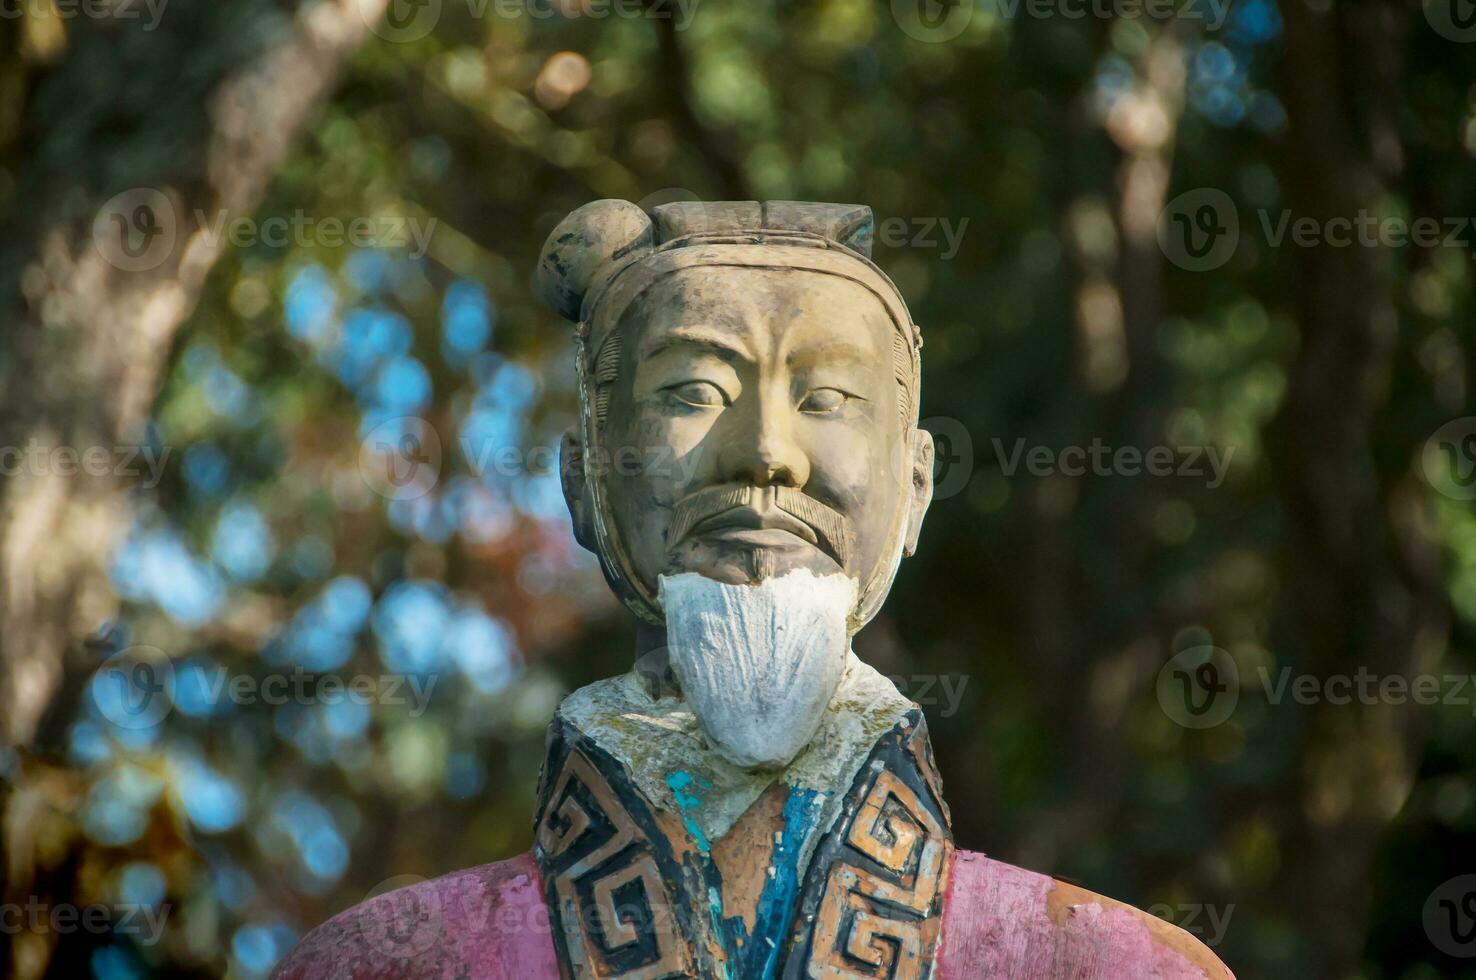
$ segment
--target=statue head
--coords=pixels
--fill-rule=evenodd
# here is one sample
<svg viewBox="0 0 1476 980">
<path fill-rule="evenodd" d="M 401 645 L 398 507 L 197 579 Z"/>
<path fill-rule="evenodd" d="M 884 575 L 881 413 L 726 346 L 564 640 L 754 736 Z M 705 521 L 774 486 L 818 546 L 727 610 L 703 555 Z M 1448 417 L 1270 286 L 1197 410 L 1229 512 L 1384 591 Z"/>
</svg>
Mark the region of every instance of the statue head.
<svg viewBox="0 0 1476 980">
<path fill-rule="evenodd" d="M 895 286 L 868 258 L 873 219 L 867 207 L 791 202 L 679 203 L 644 211 L 629 202 L 608 200 L 584 205 L 561 222 L 546 242 L 538 272 L 540 291 L 563 316 L 577 323 L 581 423 L 562 443 L 564 491 L 579 541 L 598 555 L 610 586 L 639 618 L 665 627 L 665 637 L 646 648 L 666 655 L 639 672 L 648 680 L 674 678 L 714 747 L 745 769 L 784 766 L 811 740 L 847 669 L 850 637 L 876 613 L 916 538 L 932 491 L 932 439 L 917 427 L 920 337 Z"/>
<path fill-rule="evenodd" d="M 581 426 L 563 442 L 564 489 L 579 542 L 597 553 L 612 587 L 634 613 L 651 623 L 662 623 L 657 576 L 691 572 L 725 583 L 754 582 L 804 568 L 819 576 L 842 573 L 858 583 L 849 629 L 856 632 L 879 609 L 904 554 L 911 554 L 931 494 L 932 440 L 917 427 L 920 337 L 894 284 L 870 261 L 871 209 L 848 205 L 783 202 L 676 203 L 645 211 L 628 202 L 602 199 L 575 210 L 549 236 L 538 267 L 539 290 L 562 316 L 578 323 Z"/>
</svg>

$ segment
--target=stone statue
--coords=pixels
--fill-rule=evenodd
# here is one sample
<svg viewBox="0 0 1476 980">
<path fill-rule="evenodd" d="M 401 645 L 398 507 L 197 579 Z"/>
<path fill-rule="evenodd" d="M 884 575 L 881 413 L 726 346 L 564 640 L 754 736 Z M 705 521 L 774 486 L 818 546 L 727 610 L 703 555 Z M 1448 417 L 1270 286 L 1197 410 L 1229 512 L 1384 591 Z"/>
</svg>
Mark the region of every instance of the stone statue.
<svg viewBox="0 0 1476 980">
<path fill-rule="evenodd" d="M 597 554 L 610 586 L 640 622 L 633 671 L 570 694 L 551 721 L 531 854 L 386 894 L 347 911 L 310 934 L 279 969 L 279 977 L 530 978 L 968 978 L 1173 980 L 1232 976 L 1203 945 L 1167 922 L 1076 887 L 956 849 L 922 711 L 852 652 L 850 639 L 879 611 L 902 560 L 913 552 L 932 492 L 932 437 L 917 427 L 921 337 L 896 286 L 869 260 L 873 222 L 869 207 L 802 202 L 677 203 L 651 210 L 608 199 L 576 209 L 549 236 L 537 271 L 540 291 L 577 329 L 582 424 L 562 444 L 564 489 L 578 541 Z"/>
</svg>

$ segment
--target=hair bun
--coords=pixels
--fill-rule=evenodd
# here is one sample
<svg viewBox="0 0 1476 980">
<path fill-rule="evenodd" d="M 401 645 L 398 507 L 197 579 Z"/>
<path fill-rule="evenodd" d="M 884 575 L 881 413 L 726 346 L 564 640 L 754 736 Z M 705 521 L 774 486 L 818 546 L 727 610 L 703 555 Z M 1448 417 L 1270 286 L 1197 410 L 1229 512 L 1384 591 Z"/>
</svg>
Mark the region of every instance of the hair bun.
<svg viewBox="0 0 1476 980">
<path fill-rule="evenodd" d="M 633 253 L 653 247 L 655 242 L 652 219 L 639 206 L 625 200 L 603 199 L 585 204 L 572 212 L 555 227 L 545 242 L 539 260 L 535 281 L 538 294 L 565 319 L 576 322 L 580 319 L 584 297 L 600 278 L 607 277 L 623 264 L 620 260 Z"/>
</svg>

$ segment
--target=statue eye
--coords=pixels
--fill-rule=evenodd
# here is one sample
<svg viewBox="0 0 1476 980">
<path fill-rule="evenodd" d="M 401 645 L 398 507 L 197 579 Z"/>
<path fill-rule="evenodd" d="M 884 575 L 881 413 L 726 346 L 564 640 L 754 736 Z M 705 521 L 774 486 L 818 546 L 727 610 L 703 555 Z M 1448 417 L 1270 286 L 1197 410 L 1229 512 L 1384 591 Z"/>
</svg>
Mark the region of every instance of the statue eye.
<svg viewBox="0 0 1476 980">
<path fill-rule="evenodd" d="M 705 408 L 724 407 L 730 403 L 723 391 L 714 384 L 704 381 L 691 381 L 669 387 L 665 390 L 670 397 L 677 402 L 694 407 Z"/>
<path fill-rule="evenodd" d="M 826 414 L 834 412 L 841 408 L 852 396 L 842 390 L 834 388 L 818 388 L 810 391 L 800 404 L 799 411 L 816 414 Z"/>
</svg>

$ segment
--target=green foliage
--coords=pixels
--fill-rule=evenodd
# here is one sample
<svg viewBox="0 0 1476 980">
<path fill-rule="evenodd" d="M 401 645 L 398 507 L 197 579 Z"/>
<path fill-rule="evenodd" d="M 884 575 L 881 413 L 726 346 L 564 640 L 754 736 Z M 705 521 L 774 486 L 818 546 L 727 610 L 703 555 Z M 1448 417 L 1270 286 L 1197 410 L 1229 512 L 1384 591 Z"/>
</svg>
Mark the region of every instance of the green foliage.
<svg viewBox="0 0 1476 980">
<path fill-rule="evenodd" d="M 866 202 L 885 230 L 876 258 L 907 294 L 925 335 L 923 413 L 947 450 L 937 503 L 883 617 L 857 640 L 858 651 L 921 697 L 924 677 L 963 685 L 955 711 L 925 700 L 961 846 L 1071 879 L 1144 908 L 1207 905 L 1231 917 L 1217 951 L 1241 977 L 1313 977 L 1332 939 L 1306 927 L 1306 893 L 1286 888 L 1302 834 L 1368 809 L 1371 863 L 1348 857 L 1362 896 L 1322 891 L 1361 942 L 1363 978 L 1474 976 L 1431 944 L 1420 918 L 1432 888 L 1469 868 L 1454 858 L 1476 825 L 1476 755 L 1470 706 L 1316 708 L 1267 695 L 1282 668 L 1327 673 L 1300 642 L 1288 598 L 1346 574 L 1295 560 L 1312 512 L 1336 521 L 1340 485 L 1299 486 L 1300 464 L 1316 472 L 1329 436 L 1286 412 L 1307 343 L 1306 272 L 1322 253 L 1267 242 L 1257 213 L 1305 206 L 1289 179 L 1281 14 L 1265 0 L 1244 0 L 1218 32 L 1180 21 L 1033 18 L 981 3 L 956 39 L 928 44 L 900 30 L 886 3 L 708 3 L 678 32 L 656 19 L 473 15 L 454 3 L 427 37 L 366 47 L 253 216 L 255 223 L 306 216 L 306 238 L 279 247 L 259 240 L 226 250 L 177 346 L 155 413 L 157 445 L 171 452 L 159 487 L 144 491 L 114 579 L 131 604 L 109 649 L 144 643 L 168 654 L 180 702 L 158 728 L 129 733 L 86 703 L 70 725 L 65 809 L 86 839 L 77 876 L 98 899 L 129 900 L 161 874 L 172 917 L 163 942 L 111 954 L 160 975 L 262 975 L 300 933 L 401 875 L 437 875 L 526 850 L 544 724 L 564 692 L 627 667 L 631 628 L 572 539 L 547 454 L 576 413 L 570 332 L 533 298 L 528 281 L 545 234 L 570 209 L 590 199 L 790 198 Z M 1427 600 L 1445 609 L 1416 640 L 1420 673 L 1471 674 L 1476 604 L 1476 513 L 1425 481 L 1424 442 L 1445 420 L 1470 413 L 1472 283 L 1469 247 L 1387 249 L 1396 317 L 1376 379 L 1340 378 L 1331 388 L 1376 387 L 1373 413 L 1328 416 L 1359 428 L 1363 468 L 1390 536 L 1412 522 L 1437 557 Z M 1412 20 L 1406 97 L 1396 118 L 1404 170 L 1381 191 L 1389 213 L 1469 215 L 1476 134 L 1475 56 Z M 312 676 L 407 674 L 433 685 L 424 704 L 193 704 L 178 688 L 215 676 L 292 676 L 299 667 Z M 1222 269 L 1195 273 L 1168 263 L 1151 238 L 1156 209 L 1180 192 L 1223 188 L 1240 208 L 1241 247 Z M 1087 447 L 1209 447 L 1227 462 L 1223 475 L 1069 474 L 1008 465 L 1015 449 Z M 1170 657 L 1208 644 L 1226 650 L 1239 675 L 1239 705 L 1225 722 L 1199 731 L 1174 722 L 1156 687 Z M 425 496 L 392 501 L 360 452 L 378 425 L 405 415 L 424 419 L 440 438 L 439 478 Z M 1163 151 L 1118 135 L 1127 99 L 1154 96 L 1153 53 L 1181 64 L 1189 82 L 1160 105 L 1170 140 Z M 324 219 L 432 227 L 423 257 L 414 242 L 325 245 Z M 1142 204 L 1123 197 L 1134 164 L 1166 168 L 1145 241 L 1128 228 Z M 1308 736 L 1343 724 L 1347 753 Z M 1351 649 L 1335 671 L 1383 670 Z M 1405 775 L 1365 781 L 1365 767 Z"/>
</svg>

